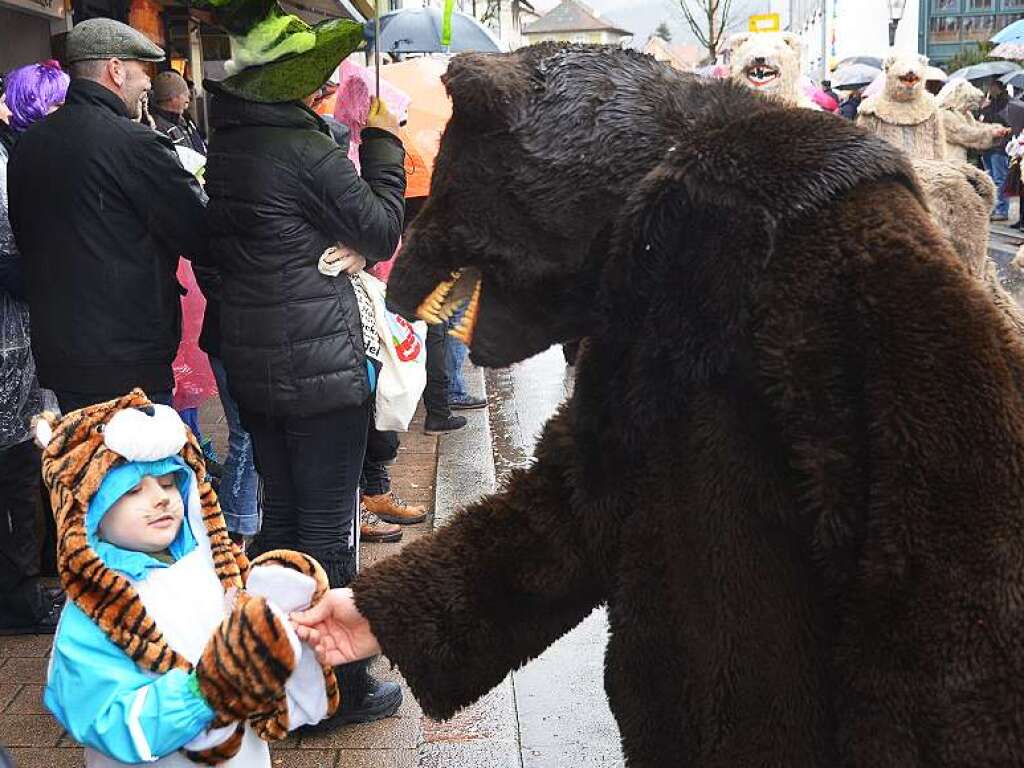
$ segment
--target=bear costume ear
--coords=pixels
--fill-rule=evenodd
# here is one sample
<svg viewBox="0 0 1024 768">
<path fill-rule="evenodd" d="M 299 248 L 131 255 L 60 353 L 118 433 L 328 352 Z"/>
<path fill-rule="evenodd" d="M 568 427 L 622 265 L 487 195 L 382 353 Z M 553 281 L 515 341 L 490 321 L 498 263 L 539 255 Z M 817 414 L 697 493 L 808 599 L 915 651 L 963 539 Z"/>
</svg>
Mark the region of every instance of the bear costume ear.
<svg viewBox="0 0 1024 768">
<path fill-rule="evenodd" d="M 749 40 L 753 33 L 745 32 L 733 34 L 728 40 L 726 44 L 726 49 L 730 51 L 735 51 Z"/>
<path fill-rule="evenodd" d="M 462 54 L 453 58 L 446 73 L 442 78 L 453 104 L 453 116 L 459 119 L 485 124 L 500 124 L 505 120 L 512 105 L 528 92 L 530 85 L 529 71 L 524 65 L 506 56 L 474 54 Z"/>
<path fill-rule="evenodd" d="M 800 53 L 802 49 L 802 40 L 798 35 L 788 32 L 783 32 L 782 37 L 783 41 L 795 52 Z"/>
</svg>

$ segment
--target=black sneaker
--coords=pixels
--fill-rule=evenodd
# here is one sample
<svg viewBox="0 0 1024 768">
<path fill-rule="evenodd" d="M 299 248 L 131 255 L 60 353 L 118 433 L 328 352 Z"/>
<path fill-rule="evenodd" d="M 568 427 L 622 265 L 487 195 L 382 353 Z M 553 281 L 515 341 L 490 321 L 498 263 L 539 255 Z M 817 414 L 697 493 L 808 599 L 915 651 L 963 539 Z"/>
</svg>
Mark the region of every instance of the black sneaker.
<svg viewBox="0 0 1024 768">
<path fill-rule="evenodd" d="M 466 417 L 450 415 L 446 418 L 438 417 L 433 417 L 428 415 L 425 420 L 424 431 L 426 435 L 438 435 L 456 431 L 466 426 L 467 421 Z"/>
<path fill-rule="evenodd" d="M 304 727 L 303 732 L 314 734 L 331 731 L 341 726 L 351 724 L 368 723 L 394 716 L 403 701 L 402 689 L 397 683 L 380 681 L 367 674 L 368 692 L 361 702 L 351 707 L 346 706 L 344 697 L 337 713 L 333 716 L 317 724 Z"/>
<path fill-rule="evenodd" d="M 487 399 L 475 397 L 471 395 L 468 395 L 460 399 L 454 399 L 449 401 L 449 407 L 453 410 L 470 410 L 479 409 L 487 407 L 488 403 Z"/>
<path fill-rule="evenodd" d="M 15 612 L 6 612 L 0 613 L 0 636 L 5 636 L 35 634 L 54 634 L 57 628 L 64 604 L 63 602 L 50 601 L 32 616 Z"/>
</svg>

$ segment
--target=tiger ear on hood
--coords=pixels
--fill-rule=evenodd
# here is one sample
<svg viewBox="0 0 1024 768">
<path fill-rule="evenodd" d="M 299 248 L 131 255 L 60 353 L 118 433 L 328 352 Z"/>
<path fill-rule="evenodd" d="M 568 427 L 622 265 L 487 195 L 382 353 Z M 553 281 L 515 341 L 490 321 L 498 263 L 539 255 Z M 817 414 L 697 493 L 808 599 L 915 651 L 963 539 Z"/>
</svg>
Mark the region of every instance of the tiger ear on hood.
<svg viewBox="0 0 1024 768">
<path fill-rule="evenodd" d="M 49 411 L 45 411 L 32 418 L 31 427 L 35 443 L 40 449 L 45 450 L 53 436 L 54 428 L 59 420 L 59 416 Z"/>
</svg>

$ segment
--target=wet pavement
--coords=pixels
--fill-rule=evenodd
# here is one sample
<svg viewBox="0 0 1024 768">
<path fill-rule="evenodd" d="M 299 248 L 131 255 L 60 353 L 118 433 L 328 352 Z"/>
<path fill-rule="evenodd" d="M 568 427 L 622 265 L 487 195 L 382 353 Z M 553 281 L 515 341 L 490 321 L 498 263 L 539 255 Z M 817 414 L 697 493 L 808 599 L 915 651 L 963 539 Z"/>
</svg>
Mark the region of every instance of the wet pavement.
<svg viewBox="0 0 1024 768">
<path fill-rule="evenodd" d="M 601 608 L 537 659 L 511 675 L 518 723 L 522 768 L 610 767 L 623 765 L 617 727 L 609 710 L 603 686 L 603 663 L 607 634 L 607 619 Z M 572 390 L 572 370 L 565 365 L 561 349 L 557 347 L 512 368 L 487 373 L 493 452 L 498 481 L 512 469 L 526 465 L 544 423 Z"/>
</svg>

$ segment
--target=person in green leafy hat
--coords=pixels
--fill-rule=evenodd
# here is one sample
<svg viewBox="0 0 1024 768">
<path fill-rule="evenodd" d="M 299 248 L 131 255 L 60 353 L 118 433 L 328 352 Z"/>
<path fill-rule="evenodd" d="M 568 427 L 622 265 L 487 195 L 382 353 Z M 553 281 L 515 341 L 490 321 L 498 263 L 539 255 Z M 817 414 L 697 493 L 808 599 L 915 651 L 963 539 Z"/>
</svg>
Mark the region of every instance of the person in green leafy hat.
<svg viewBox="0 0 1024 768">
<path fill-rule="evenodd" d="M 288 13 L 274 0 L 200 0 L 192 5 L 210 13 L 214 22 L 228 32 L 231 45 L 231 58 L 226 65 L 227 79 L 207 83 L 210 90 L 261 103 L 276 103 L 302 99 L 310 95 L 329 79 L 340 63 L 364 43 L 364 29 L 362 24 L 346 19 L 333 19 L 311 26 L 297 16 Z"/>
<path fill-rule="evenodd" d="M 365 266 L 393 256 L 403 227 L 405 182 L 404 153 L 396 119 L 375 99 L 359 146 L 362 177 L 310 103 L 341 61 L 362 43 L 362 26 L 346 20 L 327 21 L 311 27 L 267 0 L 202 0 L 214 20 L 231 35 L 232 53 L 227 79 L 205 85 L 213 96 L 210 106 L 211 133 L 206 171 L 211 246 L 219 272 L 220 353 L 242 422 L 252 438 L 255 462 L 264 484 L 263 522 L 248 551 L 251 556 L 284 547 L 307 553 L 323 565 L 332 588 L 346 586 L 354 577 L 358 486 L 373 406 L 380 351 L 371 302 L 356 274 Z M 394 714 L 401 702 L 401 687 L 371 678 L 363 661 L 336 669 L 342 702 L 337 714 L 319 728 L 372 721 Z"/>
</svg>

